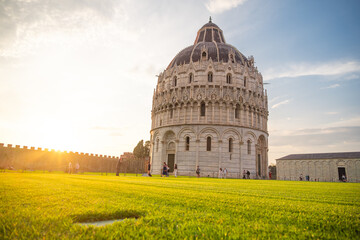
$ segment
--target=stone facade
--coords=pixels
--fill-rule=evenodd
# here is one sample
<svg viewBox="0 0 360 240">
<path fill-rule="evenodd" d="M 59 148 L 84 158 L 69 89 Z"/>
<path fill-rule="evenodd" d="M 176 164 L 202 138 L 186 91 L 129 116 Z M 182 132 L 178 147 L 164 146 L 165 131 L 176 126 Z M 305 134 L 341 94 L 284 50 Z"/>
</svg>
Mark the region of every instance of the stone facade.
<svg viewBox="0 0 360 240">
<path fill-rule="evenodd" d="M 320 181 L 333 182 L 342 181 L 342 175 L 344 174 L 347 182 L 360 182 L 360 152 L 356 152 L 352 153 L 332 153 L 310 154 L 302 154 L 290 155 L 276 160 L 277 176 L 277 180 L 300 180 L 301 175 L 304 181 L 307 175 L 310 181 Z"/>
<path fill-rule="evenodd" d="M 249 170 L 252 178 L 267 178 L 268 156 L 268 134 L 267 130 L 268 106 L 266 92 L 263 87 L 263 81 L 262 76 L 254 65 L 254 57 L 245 58 L 236 48 L 226 44 L 221 29 L 210 21 L 202 27 L 198 32 L 194 45 L 186 48 L 175 57 L 166 70 L 159 75 L 153 98 L 151 134 L 151 174 L 160 174 L 163 162 L 167 162 L 171 170 L 177 163 L 179 175 L 194 176 L 196 167 L 200 167 L 202 176 L 217 177 L 220 168 L 227 168 L 229 177 L 236 178 L 242 177 L 243 170 Z"/>
</svg>

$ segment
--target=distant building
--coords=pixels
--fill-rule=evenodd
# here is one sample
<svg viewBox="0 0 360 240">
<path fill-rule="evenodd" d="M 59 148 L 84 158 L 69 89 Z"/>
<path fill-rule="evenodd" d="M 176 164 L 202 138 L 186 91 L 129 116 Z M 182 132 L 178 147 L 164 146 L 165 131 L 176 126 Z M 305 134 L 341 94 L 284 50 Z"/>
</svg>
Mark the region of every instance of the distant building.
<svg viewBox="0 0 360 240">
<path fill-rule="evenodd" d="M 360 152 L 343 152 L 339 153 L 325 153 L 303 154 L 294 154 L 286 156 L 276 160 L 277 180 L 300 180 L 301 177 L 304 180 L 334 182 L 345 180 L 349 182 L 360 182 Z"/>
<path fill-rule="evenodd" d="M 242 178 L 243 170 L 251 172 L 250 178 L 268 178 L 268 133 L 267 129 L 268 113 L 268 105 L 266 92 L 264 88 L 262 75 L 254 65 L 254 60 L 252 56 L 246 57 L 237 49 L 231 45 L 226 43 L 222 30 L 210 20 L 198 31 L 194 44 L 184 49 L 177 54 L 164 72 L 159 74 L 156 88 L 153 95 L 151 137 L 151 174 L 160 174 L 164 162 L 168 163 L 171 173 L 177 163 L 178 175 L 193 176 L 198 165 L 202 176 L 217 177 L 220 168 L 226 168 L 228 172 L 227 176 L 233 178 Z"/>
</svg>

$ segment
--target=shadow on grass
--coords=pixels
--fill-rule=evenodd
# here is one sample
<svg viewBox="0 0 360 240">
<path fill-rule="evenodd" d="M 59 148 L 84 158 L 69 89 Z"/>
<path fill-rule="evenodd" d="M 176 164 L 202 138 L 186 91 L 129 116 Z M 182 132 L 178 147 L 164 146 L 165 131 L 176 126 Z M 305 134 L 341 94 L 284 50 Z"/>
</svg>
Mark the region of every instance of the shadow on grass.
<svg viewBox="0 0 360 240">
<path fill-rule="evenodd" d="M 76 223 L 93 222 L 111 220 L 118 220 L 122 219 L 134 218 L 136 219 L 140 217 L 144 216 L 144 212 L 142 212 L 131 210 L 127 210 L 123 211 L 119 211 L 107 213 L 95 213 L 93 212 L 76 215 L 72 215 L 73 222 Z"/>
</svg>

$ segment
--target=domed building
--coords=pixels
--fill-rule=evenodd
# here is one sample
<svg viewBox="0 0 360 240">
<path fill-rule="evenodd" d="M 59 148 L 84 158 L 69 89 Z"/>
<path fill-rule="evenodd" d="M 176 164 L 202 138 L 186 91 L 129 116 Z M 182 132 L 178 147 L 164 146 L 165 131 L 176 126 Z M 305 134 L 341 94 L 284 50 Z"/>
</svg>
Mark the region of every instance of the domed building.
<svg viewBox="0 0 360 240">
<path fill-rule="evenodd" d="M 268 160 L 268 134 L 267 130 L 268 108 L 267 97 L 264 91 L 262 76 L 255 66 L 253 57 L 246 57 L 232 45 L 226 43 L 222 30 L 215 24 L 211 20 L 198 31 L 194 44 L 184 49 L 177 54 L 164 71 L 158 77 L 157 85 L 153 95 L 151 137 L 151 174 L 160 174 L 164 161 L 170 168 L 171 173 L 174 169 L 174 165 L 177 164 L 179 175 L 194 176 L 198 165 L 202 176 L 217 177 L 220 168 L 228 170 L 227 178 L 242 178 L 244 170 L 250 172 L 250 178 L 267 178 Z"/>
</svg>

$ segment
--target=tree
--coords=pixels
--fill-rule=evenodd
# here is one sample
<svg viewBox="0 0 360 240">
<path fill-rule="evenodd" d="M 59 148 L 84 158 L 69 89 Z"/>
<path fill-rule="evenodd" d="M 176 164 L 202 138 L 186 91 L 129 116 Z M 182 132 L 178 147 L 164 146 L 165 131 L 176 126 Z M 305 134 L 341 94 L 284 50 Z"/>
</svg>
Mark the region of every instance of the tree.
<svg viewBox="0 0 360 240">
<path fill-rule="evenodd" d="M 144 156 L 144 152 L 145 152 L 144 148 L 144 144 L 143 140 L 141 140 L 134 149 L 133 152 L 134 156 L 137 158 L 143 158 Z"/>
<path fill-rule="evenodd" d="M 134 149 L 133 152 L 134 156 L 137 158 L 141 158 L 148 157 L 150 152 L 150 141 L 146 141 L 145 143 L 145 145 L 143 140 L 141 140 Z"/>
<path fill-rule="evenodd" d="M 145 157 L 149 157 L 150 153 L 150 141 L 146 141 L 144 146 L 145 156 Z"/>
</svg>

